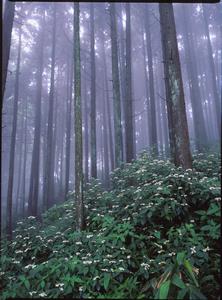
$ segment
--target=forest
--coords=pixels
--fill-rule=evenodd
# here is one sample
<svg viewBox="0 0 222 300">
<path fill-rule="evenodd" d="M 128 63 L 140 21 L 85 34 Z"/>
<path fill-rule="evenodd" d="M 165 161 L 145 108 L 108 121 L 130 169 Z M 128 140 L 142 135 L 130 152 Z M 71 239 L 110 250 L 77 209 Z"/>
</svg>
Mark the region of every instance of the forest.
<svg viewBox="0 0 222 300">
<path fill-rule="evenodd" d="M 220 299 L 220 278 L 221 156 L 220 152 L 221 128 L 222 72 L 222 4 L 184 3 L 48 2 L 16 2 L 2 0 L 2 40 L 1 169 L 1 237 L 0 298 L 33 298 L 166 299 Z"/>
</svg>

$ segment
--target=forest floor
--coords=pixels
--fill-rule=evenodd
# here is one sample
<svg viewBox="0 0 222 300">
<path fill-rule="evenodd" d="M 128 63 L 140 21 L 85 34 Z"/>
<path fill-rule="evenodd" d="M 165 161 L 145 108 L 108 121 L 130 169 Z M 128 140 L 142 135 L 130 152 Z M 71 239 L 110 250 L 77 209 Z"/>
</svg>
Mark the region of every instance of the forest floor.
<svg viewBox="0 0 222 300">
<path fill-rule="evenodd" d="M 11 242 L 2 241 L 1 258 L 1 299 L 11 297 L 76 298 L 143 299 L 219 299 L 220 251 L 220 157 L 219 153 L 197 154 L 193 156 L 193 170 L 185 170 L 177 168 L 167 161 L 150 158 L 144 153 L 136 160 L 120 169 L 116 169 L 111 175 L 112 191 L 105 191 L 97 180 L 88 184 L 85 198 L 86 230 L 80 233 L 74 231 L 74 195 L 70 194 L 68 200 L 62 204 L 54 206 L 43 214 L 42 224 L 31 216 L 18 222 Z"/>
</svg>

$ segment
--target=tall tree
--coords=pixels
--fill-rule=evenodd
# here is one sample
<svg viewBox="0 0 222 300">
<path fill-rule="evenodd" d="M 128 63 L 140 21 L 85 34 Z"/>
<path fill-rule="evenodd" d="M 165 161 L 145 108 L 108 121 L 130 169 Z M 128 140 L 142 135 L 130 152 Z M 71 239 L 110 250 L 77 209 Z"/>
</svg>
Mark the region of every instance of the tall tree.
<svg viewBox="0 0 222 300">
<path fill-rule="evenodd" d="M 94 14 L 94 5 L 91 1 L 90 6 L 90 26 L 91 30 L 90 35 L 90 41 L 91 53 L 90 57 L 91 65 L 91 113 L 90 123 L 91 125 L 90 132 L 91 140 L 90 138 L 91 152 L 91 177 L 97 178 L 97 160 L 96 139 L 96 83 L 95 85 L 96 79 L 95 58 L 95 45 Z"/>
<path fill-rule="evenodd" d="M 67 95 L 66 114 L 66 151 L 66 158 L 65 181 L 65 195 L 67 195 L 69 189 L 70 171 L 70 156 L 71 136 L 71 109 L 72 97 L 73 77 L 73 60 L 72 58 L 71 69 L 69 67 L 69 63 L 67 66 L 68 69 L 67 72 L 69 76 L 67 76 Z"/>
<path fill-rule="evenodd" d="M 207 19 L 207 13 L 206 6 L 204 5 L 202 5 L 203 11 L 203 16 L 204 24 L 205 34 L 207 38 L 207 46 L 209 58 L 210 74 L 212 75 L 213 95 L 213 99 L 215 107 L 216 113 L 217 124 L 219 135 L 220 137 L 221 127 L 221 112 L 220 114 L 221 109 L 221 105 L 219 97 L 219 93 L 217 89 L 216 80 L 216 74 L 214 62 L 213 57 L 213 52 L 210 37 L 209 29 Z"/>
<path fill-rule="evenodd" d="M 18 113 L 17 115 L 19 96 L 19 80 L 20 70 L 21 54 L 22 32 L 21 25 L 19 28 L 19 33 L 18 52 L 16 68 L 15 83 L 14 101 L 13 108 L 13 121 L 12 125 L 11 142 L 10 148 L 9 169 L 8 185 L 7 200 L 7 233 L 10 240 L 12 237 L 12 205 L 13 191 L 14 175 L 14 171 L 15 149 L 16 138 L 17 124 L 17 119 Z"/>
<path fill-rule="evenodd" d="M 166 92 L 168 115 L 170 116 L 169 125 L 173 127 L 172 132 L 174 136 L 173 139 L 173 158 L 175 165 L 179 165 L 186 169 L 191 168 L 192 166 L 192 159 L 190 150 L 188 130 L 183 87 L 178 48 L 177 41 L 173 7 L 172 3 L 161 3 L 159 6 L 160 19 L 161 33 L 164 67 Z"/>
<path fill-rule="evenodd" d="M 83 164 L 82 149 L 82 123 L 81 100 L 81 69 L 80 50 L 80 46 L 79 13 L 79 2 L 75 2 L 74 5 L 74 92 L 74 102 L 75 124 L 75 191 L 76 213 L 76 227 L 77 231 L 83 230 L 85 226 L 84 215 L 83 190 L 83 169 L 82 162 Z"/>
<path fill-rule="evenodd" d="M 47 137 L 47 143 L 46 164 L 46 175 L 45 182 L 44 201 L 44 205 L 46 206 L 47 210 L 51 205 L 53 198 L 53 181 L 54 177 L 53 170 L 53 159 L 52 155 L 53 149 L 52 150 L 53 142 L 53 125 L 54 103 L 54 94 L 55 66 L 55 58 L 56 36 L 56 3 L 54 3 L 53 6 L 53 12 L 52 43 L 51 64 L 51 69 L 50 88 L 49 99 L 48 116 Z"/>
<path fill-rule="evenodd" d="M 13 24 L 15 8 L 15 2 L 13 2 L 6 0 L 5 3 L 4 15 L 3 20 L 3 30 L 2 32 L 3 36 L 4 46 L 2 50 L 3 51 L 2 55 L 2 97 L 4 94 L 7 76 L 8 67 L 8 63 L 10 54 L 11 36 Z"/>
<path fill-rule="evenodd" d="M 189 85 L 191 102 L 193 117 L 195 137 L 196 149 L 200 151 L 204 148 L 202 147 L 207 144 L 207 137 L 204 120 L 203 110 L 201 100 L 201 96 L 198 81 L 198 73 L 197 69 L 195 48 L 192 30 L 189 25 L 191 21 L 189 18 L 189 10 L 188 12 L 189 7 L 183 4 L 181 14 L 182 12 L 183 30 L 184 47 L 185 51 L 186 63 L 188 75 L 188 81 Z"/>
<path fill-rule="evenodd" d="M 34 136 L 33 148 L 32 157 L 31 167 L 30 182 L 28 206 L 28 211 L 30 215 L 37 216 L 38 199 L 39 193 L 39 177 L 40 155 L 40 143 L 41 121 L 41 112 L 42 90 L 42 86 L 43 64 L 43 56 L 44 42 L 45 20 L 45 11 L 43 11 L 43 16 L 41 30 L 39 40 L 38 64 L 37 74 L 36 83 L 37 81 L 36 89 L 37 95 L 36 93 L 35 113 Z"/>
<path fill-rule="evenodd" d="M 117 37 L 116 20 L 116 16 L 115 3 L 110 3 L 110 10 L 111 32 L 111 42 L 112 64 L 112 71 L 113 93 L 114 115 L 114 125 L 115 147 L 115 168 L 119 167 L 123 159 L 123 147 L 122 136 L 121 115 L 120 92 L 119 72 L 118 63 L 118 54 Z"/>
<path fill-rule="evenodd" d="M 108 130 L 109 142 L 110 160 L 111 168 L 109 169 L 113 170 L 114 168 L 114 160 L 113 141 L 113 137 L 112 128 L 111 115 L 109 99 L 110 99 L 109 94 L 108 76 L 107 73 L 107 65 L 105 49 L 105 38 L 104 33 L 101 29 L 100 33 L 102 34 L 100 35 L 102 50 L 102 58 L 104 69 L 104 73 L 105 89 L 106 93 L 105 94 L 106 108 L 107 114 Z"/>
<path fill-rule="evenodd" d="M 131 62 L 131 22 L 130 3 L 126 3 L 126 98 L 124 99 L 125 105 L 124 104 L 125 110 L 125 132 L 126 162 L 131 162 L 131 161 L 134 157 L 133 136 L 133 114 L 132 93 L 132 83 Z"/>
<path fill-rule="evenodd" d="M 154 86 L 154 81 L 153 62 L 153 58 L 151 41 L 150 24 L 150 13 L 146 6 L 144 10 L 145 29 L 146 43 L 147 49 L 148 63 L 148 67 L 149 80 L 148 82 L 149 86 L 149 90 L 150 118 L 150 129 L 149 127 L 150 133 L 150 144 L 155 153 L 156 152 L 157 152 L 157 132 L 156 111 L 155 95 Z"/>
</svg>

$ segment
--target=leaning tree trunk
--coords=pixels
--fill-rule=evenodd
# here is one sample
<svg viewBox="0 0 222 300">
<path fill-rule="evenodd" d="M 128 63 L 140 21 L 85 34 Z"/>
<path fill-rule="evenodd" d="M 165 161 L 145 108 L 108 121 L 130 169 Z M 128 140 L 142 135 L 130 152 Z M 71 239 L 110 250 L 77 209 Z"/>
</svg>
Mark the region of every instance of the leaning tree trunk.
<svg viewBox="0 0 222 300">
<path fill-rule="evenodd" d="M 16 67 L 15 88 L 14 98 L 13 113 L 13 121 L 12 125 L 11 142 L 10 149 L 9 170 L 8 188 L 7 197 L 7 234 L 9 235 L 9 239 L 12 239 L 12 202 L 13 192 L 14 174 L 14 170 L 15 148 L 16 139 L 17 123 L 17 115 L 19 95 L 19 78 L 20 70 L 21 48 L 21 42 L 22 30 L 20 26 L 19 31 L 19 35 L 18 54 Z"/>
<path fill-rule="evenodd" d="M 174 139 L 174 148 L 175 150 L 173 159 L 176 166 L 181 166 L 185 169 L 192 168 L 192 159 L 190 149 L 187 120 L 186 113 L 182 78 L 180 64 L 178 47 L 177 43 L 175 23 L 174 16 L 173 7 L 172 3 L 159 4 L 159 8 L 163 54 L 164 68 L 167 100 L 168 116 L 169 114 L 171 119 L 168 125 L 173 127 Z"/>
<path fill-rule="evenodd" d="M 14 15 L 15 9 L 15 2 L 13 2 L 6 0 L 5 3 L 5 7 L 3 23 L 3 32 L 2 30 L 4 47 L 2 49 L 3 53 L 2 54 L 2 98 L 4 95 L 5 87 L 6 83 L 8 67 L 8 63 L 10 55 L 11 37 L 12 30 L 13 26 Z"/>
<path fill-rule="evenodd" d="M 90 121 L 91 126 L 90 130 L 91 158 L 91 177 L 96 178 L 97 178 L 97 160 L 96 139 L 96 84 L 95 86 L 96 79 L 95 58 L 95 43 L 94 22 L 94 4 L 90 2 L 90 25 L 91 29 L 90 38 L 91 54 L 90 56 L 91 66 L 91 115 Z"/>
<path fill-rule="evenodd" d="M 114 115 L 114 124 L 115 146 L 115 168 L 119 167 L 123 159 L 123 147 L 122 137 L 121 114 L 120 91 L 119 73 L 118 64 L 118 56 L 117 37 L 116 20 L 115 3 L 110 3 L 110 9 L 111 31 L 111 42 L 112 64 L 112 73 L 113 89 L 113 93 Z"/>
<path fill-rule="evenodd" d="M 79 231 L 83 230 L 85 226 L 84 215 L 83 190 L 83 168 L 82 164 L 83 160 L 82 153 L 83 152 L 82 145 L 82 123 L 81 100 L 81 72 L 80 49 L 80 44 L 79 21 L 79 3 L 75 1 L 74 6 L 74 89 L 75 93 L 74 100 L 75 127 L 75 191 L 76 213 L 76 230 Z"/>
</svg>

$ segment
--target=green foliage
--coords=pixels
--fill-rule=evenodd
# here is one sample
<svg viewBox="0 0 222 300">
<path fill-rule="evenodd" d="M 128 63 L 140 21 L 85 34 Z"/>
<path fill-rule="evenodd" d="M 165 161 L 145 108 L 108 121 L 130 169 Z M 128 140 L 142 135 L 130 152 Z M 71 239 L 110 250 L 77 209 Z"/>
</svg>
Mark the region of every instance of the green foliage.
<svg viewBox="0 0 222 300">
<path fill-rule="evenodd" d="M 72 193 L 68 194 L 68 199 L 63 205 L 56 205 L 43 214 L 41 224 L 32 216 L 17 223 L 12 242 L 2 241 L 1 258 L 1 280 L 2 300 L 11 297 L 88 298 L 171 299 L 217 299 L 219 294 L 220 196 L 220 172 L 218 155 L 195 155 L 194 160 L 194 170 L 184 170 L 176 168 L 168 161 L 150 159 L 144 152 L 139 159 L 112 172 L 112 191 L 103 191 L 101 184 L 96 179 L 86 186 L 85 198 L 87 230 L 80 233 L 74 230 L 75 207 Z"/>
</svg>

